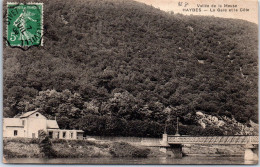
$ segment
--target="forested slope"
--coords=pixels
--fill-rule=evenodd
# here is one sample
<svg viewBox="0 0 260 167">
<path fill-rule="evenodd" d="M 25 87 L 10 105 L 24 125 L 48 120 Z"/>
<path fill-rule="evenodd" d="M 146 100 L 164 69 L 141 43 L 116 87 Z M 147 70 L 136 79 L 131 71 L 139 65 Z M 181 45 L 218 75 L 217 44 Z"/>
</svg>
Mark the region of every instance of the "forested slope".
<svg viewBox="0 0 260 167">
<path fill-rule="evenodd" d="M 4 45 L 4 117 L 12 117 L 19 113 L 37 109 L 50 118 L 56 117 L 61 128 L 76 128 L 83 129 L 87 135 L 155 136 L 159 136 L 163 131 L 165 122 L 167 122 L 167 133 L 175 133 L 176 117 L 180 116 L 181 134 L 193 134 L 204 135 L 237 133 L 232 129 L 224 128 L 220 126 L 207 126 L 203 129 L 198 123 L 196 112 L 200 112 L 220 118 L 226 116 L 246 125 L 251 120 L 257 123 L 257 79 L 258 71 L 257 60 L 257 25 L 246 21 L 220 18 L 197 16 L 185 16 L 177 14 L 169 14 L 152 7 L 133 1 L 113 0 L 101 0 L 97 1 L 85 0 L 45 0 L 44 5 L 44 47 L 33 47 L 26 51 L 16 48 L 11 48 Z"/>
</svg>

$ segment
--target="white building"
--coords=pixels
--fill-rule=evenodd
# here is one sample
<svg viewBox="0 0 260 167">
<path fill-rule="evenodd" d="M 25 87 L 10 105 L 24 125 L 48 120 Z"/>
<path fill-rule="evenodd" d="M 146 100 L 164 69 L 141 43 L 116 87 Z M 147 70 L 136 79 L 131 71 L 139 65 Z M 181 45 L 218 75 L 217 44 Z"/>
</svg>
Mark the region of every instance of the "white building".
<svg viewBox="0 0 260 167">
<path fill-rule="evenodd" d="M 17 137 L 34 138 L 38 138 L 38 134 L 39 130 L 44 130 L 48 134 L 50 138 L 71 139 L 83 139 L 83 131 L 81 130 L 60 130 L 56 120 L 49 120 L 44 116 L 36 110 L 29 112 L 25 113 L 18 117 L 10 118 L 3 118 L 3 137 Z"/>
</svg>

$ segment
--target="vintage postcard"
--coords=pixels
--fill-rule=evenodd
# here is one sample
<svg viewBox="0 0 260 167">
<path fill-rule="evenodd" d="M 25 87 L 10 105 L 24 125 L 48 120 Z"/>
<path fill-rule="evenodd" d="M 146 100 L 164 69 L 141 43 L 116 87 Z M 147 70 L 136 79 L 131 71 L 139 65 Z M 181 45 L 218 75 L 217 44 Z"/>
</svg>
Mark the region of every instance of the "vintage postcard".
<svg viewBox="0 0 260 167">
<path fill-rule="evenodd" d="M 14 164 L 144 164 L 258 164 L 259 127 L 258 112 L 258 2 L 254 0 L 130 0 L 3 0 L 3 9 L 3 118 L 2 122 L 3 150 L 3 162 Z"/>
</svg>

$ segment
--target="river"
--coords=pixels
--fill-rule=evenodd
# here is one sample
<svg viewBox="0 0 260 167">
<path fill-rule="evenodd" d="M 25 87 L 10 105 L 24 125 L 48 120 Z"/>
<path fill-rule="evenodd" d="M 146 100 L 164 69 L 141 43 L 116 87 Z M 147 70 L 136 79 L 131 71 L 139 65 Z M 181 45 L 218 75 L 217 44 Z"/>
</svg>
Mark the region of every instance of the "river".
<svg viewBox="0 0 260 167">
<path fill-rule="evenodd" d="M 29 164 L 33 163 L 40 164 L 257 164 L 257 161 L 245 161 L 244 162 L 243 157 L 184 157 L 180 159 L 175 159 L 168 157 L 160 157 L 138 158 L 120 158 L 104 157 L 100 158 L 96 157 L 92 157 L 88 158 L 60 158 L 54 159 L 32 158 L 18 158 L 8 159 L 7 162 L 10 163 L 24 163 Z"/>
</svg>

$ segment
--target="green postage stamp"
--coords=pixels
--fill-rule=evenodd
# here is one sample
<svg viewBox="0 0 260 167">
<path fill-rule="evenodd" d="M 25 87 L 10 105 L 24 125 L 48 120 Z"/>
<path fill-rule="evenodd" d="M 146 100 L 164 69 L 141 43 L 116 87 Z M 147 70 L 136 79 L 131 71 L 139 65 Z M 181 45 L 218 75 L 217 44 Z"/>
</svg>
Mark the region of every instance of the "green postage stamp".
<svg viewBox="0 0 260 167">
<path fill-rule="evenodd" d="M 43 3 L 25 3 L 27 4 L 19 3 L 7 3 L 7 44 L 11 46 L 38 46 L 43 44 L 42 35 L 43 37 Z"/>
</svg>

